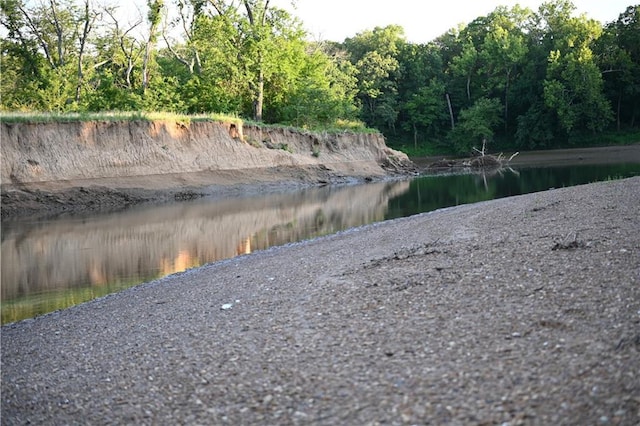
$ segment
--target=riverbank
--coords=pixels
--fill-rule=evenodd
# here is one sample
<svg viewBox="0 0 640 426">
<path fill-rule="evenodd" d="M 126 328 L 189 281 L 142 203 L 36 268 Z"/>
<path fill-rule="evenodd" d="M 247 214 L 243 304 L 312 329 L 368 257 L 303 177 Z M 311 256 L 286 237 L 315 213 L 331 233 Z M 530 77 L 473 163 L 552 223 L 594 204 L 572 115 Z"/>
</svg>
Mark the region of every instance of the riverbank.
<svg viewBox="0 0 640 426">
<path fill-rule="evenodd" d="M 637 373 L 640 369 L 640 259 L 639 178 L 635 177 L 472 204 L 358 228 L 327 237 L 259 252 L 177 274 L 66 310 L 2 327 L 2 424 L 46 423 L 229 424 L 447 424 L 509 423 L 514 424 L 636 424 L 640 415 L 640 390 Z"/>
<path fill-rule="evenodd" d="M 0 167 L 2 218 L 29 215 L 43 216 L 84 211 L 102 211 L 117 210 L 145 202 L 178 201 L 213 195 L 224 197 L 241 192 L 262 192 L 276 186 L 337 184 L 349 181 L 385 179 L 390 176 L 413 174 L 415 167 L 405 154 L 388 148 L 381 133 L 313 133 L 294 129 L 261 127 L 211 121 L 186 123 L 166 120 L 140 121 L 90 121 L 39 123 L 19 122 L 0 122 L 1 163 Z"/>
<path fill-rule="evenodd" d="M 414 175 L 412 167 L 402 170 L 383 170 L 369 163 L 349 163 L 326 166 L 283 166 L 263 168 L 198 172 L 82 180 L 66 180 L 15 185 L 15 184 L 2 185 L 0 213 L 3 219 L 19 217 L 43 218 L 66 214 L 119 211 L 140 204 L 167 203 L 185 201 L 206 197 L 223 199 L 282 191 L 295 188 L 379 181 L 409 177 Z"/>
<path fill-rule="evenodd" d="M 522 167 L 552 167 L 572 165 L 616 164 L 629 163 L 640 163 L 640 142 L 629 145 L 609 146 L 597 147 L 514 152 L 495 154 L 500 157 L 503 166 Z M 467 159 L 449 158 L 445 156 L 433 156 L 413 159 L 417 166 L 429 173 L 444 173 L 472 171 L 470 164 L 473 159 Z"/>
</svg>

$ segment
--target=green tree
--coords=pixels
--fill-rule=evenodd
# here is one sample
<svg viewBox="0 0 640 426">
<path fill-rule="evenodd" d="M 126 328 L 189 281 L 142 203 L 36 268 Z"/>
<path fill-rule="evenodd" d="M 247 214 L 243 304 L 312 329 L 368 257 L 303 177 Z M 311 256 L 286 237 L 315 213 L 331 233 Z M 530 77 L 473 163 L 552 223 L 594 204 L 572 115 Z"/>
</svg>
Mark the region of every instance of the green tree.
<svg viewBox="0 0 640 426">
<path fill-rule="evenodd" d="M 44 57 L 38 51 L 38 45 L 36 39 L 30 36 L 22 10 L 24 6 L 20 0 L 1 0 L 0 5 L 0 23 L 7 32 L 7 37 L 3 37 L 0 41 L 1 50 L 2 78 L 0 78 L 0 97 L 3 109 L 29 109 L 35 106 L 36 95 L 43 81 L 42 73 L 45 66 Z"/>
<path fill-rule="evenodd" d="M 132 22 L 122 22 L 117 15 L 117 9 L 112 7 L 104 7 L 101 12 L 103 16 L 103 30 L 92 40 L 95 57 L 95 62 L 92 66 L 92 73 L 87 84 L 93 89 L 87 92 L 85 108 L 91 111 L 112 110 L 140 110 L 145 108 L 142 86 L 143 78 L 143 58 L 145 54 L 145 42 L 137 39 L 133 35 L 142 24 L 143 20 L 142 15 Z"/>
<path fill-rule="evenodd" d="M 382 28 L 376 26 L 372 31 L 368 30 L 344 41 L 344 47 L 349 52 L 351 61 L 358 71 L 358 98 L 362 106 L 362 118 L 369 126 L 388 129 L 394 132 L 399 109 L 398 91 L 399 67 L 398 57 L 401 47 L 406 43 L 403 29 L 395 24 Z"/>
<path fill-rule="evenodd" d="M 401 47 L 398 57 L 399 66 L 398 93 L 399 110 L 398 119 L 399 127 L 402 132 L 399 138 L 412 138 L 415 150 L 421 145 L 425 147 L 432 141 L 442 136 L 446 130 L 448 119 L 446 101 L 444 90 L 445 85 L 444 81 L 443 64 L 439 48 L 435 43 L 421 44 L 406 43 Z"/>
<path fill-rule="evenodd" d="M 256 121 L 262 121 L 263 116 L 273 116 L 268 104 L 277 101 L 273 96 L 281 96 L 276 87 L 283 87 L 282 81 L 293 81 L 295 69 L 300 69 L 293 64 L 298 61 L 305 34 L 299 22 L 283 10 L 272 6 L 268 0 L 245 0 L 240 2 L 217 0 L 204 1 L 191 0 L 189 5 L 181 2 L 179 21 L 185 30 L 187 45 L 172 44 L 165 35 L 169 50 L 178 61 L 187 67 L 194 77 L 187 82 L 186 91 L 191 110 L 211 110 L 213 106 L 237 110 L 225 112 L 236 112 L 252 116 Z M 197 94 L 203 90 L 209 91 L 203 97 Z"/>
<path fill-rule="evenodd" d="M 522 70 L 519 77 L 513 81 L 510 109 L 517 113 L 517 128 L 514 136 L 517 147 L 529 149 L 546 147 L 550 148 L 563 143 L 580 134 L 582 128 L 597 133 L 605 128 L 611 117 L 611 108 L 603 94 L 602 77 L 596 63 L 591 47 L 602 31 L 598 23 L 583 16 L 573 17 L 575 7 L 569 0 L 555 0 L 541 5 L 524 26 L 527 43 L 527 52 L 520 66 Z"/>
<path fill-rule="evenodd" d="M 537 10 L 528 21 L 522 24 L 522 30 L 526 40 L 527 52 L 520 65 L 521 71 L 511 84 L 511 101 L 509 107 L 510 115 L 516 118 L 516 125 L 514 137 L 515 148 L 522 149 L 536 149 L 552 147 L 557 138 L 558 122 L 556 114 L 545 104 L 543 82 L 547 74 L 548 53 L 553 49 L 553 38 L 550 34 L 541 13 Z"/>
<path fill-rule="evenodd" d="M 226 15 L 201 15 L 196 17 L 186 52 L 193 52 L 188 68 L 190 73 L 181 89 L 184 93 L 185 101 L 188 106 L 189 112 L 203 112 L 214 111 L 226 113 L 244 114 L 243 106 L 249 102 L 249 86 L 243 74 L 237 27 L 233 24 L 239 19 L 229 11 Z"/>
<path fill-rule="evenodd" d="M 17 68 L 9 69 L 9 73 L 20 73 L 23 78 L 18 87 L 12 81 L 6 82 L 4 77 L 2 93 L 7 94 L 11 91 L 5 84 L 11 85 L 17 92 L 2 101 L 5 108 L 18 108 L 26 106 L 22 103 L 27 92 L 30 98 L 28 107 L 41 109 L 62 111 L 72 108 L 80 93 L 81 79 L 83 75 L 81 63 L 85 45 L 93 18 L 90 14 L 87 6 L 86 12 L 82 10 L 71 0 L 63 1 L 50 0 L 30 6 L 22 0 L 5 0 L 0 3 L 2 14 L 0 22 L 8 32 L 7 40 L 3 40 L 3 63 Z M 19 55 L 10 60 L 8 55 Z M 26 93 L 20 93 L 24 87 Z M 13 104 L 6 101 L 18 103 Z"/>
<path fill-rule="evenodd" d="M 465 85 L 467 102 L 471 102 L 472 99 L 471 94 L 471 84 L 473 76 L 476 75 L 479 65 L 479 54 L 472 41 L 469 39 L 462 43 L 462 49 L 459 55 L 454 57 L 451 62 L 449 68 L 451 71 L 453 76 L 459 76 L 464 78 L 466 83 Z"/>
<path fill-rule="evenodd" d="M 615 106 L 616 126 L 619 131 L 623 122 L 633 129 L 637 124 L 637 118 L 640 113 L 640 5 L 627 7 L 617 20 L 606 25 L 602 36 L 597 42 L 595 47 L 605 82 L 605 89 L 611 102 Z"/>
<path fill-rule="evenodd" d="M 305 54 L 300 55 L 299 68 L 295 73 L 295 79 L 290 82 L 288 89 L 283 87 L 279 90 L 284 96 L 280 98 L 280 103 L 276 107 L 279 121 L 301 127 L 312 127 L 320 125 L 329 125 L 340 119 L 355 119 L 357 111 L 354 102 L 356 91 L 355 69 L 347 60 L 342 58 L 339 50 L 331 52 L 332 48 L 320 44 L 315 46 L 309 45 Z"/>
<path fill-rule="evenodd" d="M 484 76 L 484 93 L 488 96 L 502 97 L 504 116 L 505 134 L 508 130 L 509 118 L 509 109 L 511 93 L 511 85 L 514 80 L 520 77 L 521 65 L 528 52 L 526 37 L 524 31 L 524 24 L 531 18 L 532 12 L 528 9 L 522 9 L 517 5 L 510 9 L 499 7 L 489 15 L 489 29 L 484 39 L 481 50 L 481 61 L 482 65 L 480 71 Z"/>
<path fill-rule="evenodd" d="M 162 18 L 162 12 L 164 8 L 164 0 L 147 0 L 148 13 L 147 16 L 149 27 L 149 34 L 145 44 L 145 48 L 142 67 L 142 92 L 145 93 L 149 86 L 150 76 L 150 71 L 153 55 L 159 34 L 159 29 Z"/>
<path fill-rule="evenodd" d="M 456 129 L 451 134 L 455 149 L 459 154 L 467 154 L 471 153 L 472 149 L 491 141 L 494 135 L 495 130 L 502 122 L 502 107 L 501 102 L 497 99 L 479 98 L 472 106 L 461 111 Z"/>
<path fill-rule="evenodd" d="M 426 134 L 437 135 L 441 123 L 447 118 L 447 114 L 445 100 L 445 88 L 443 83 L 434 78 L 430 81 L 429 85 L 419 88 L 405 104 L 407 118 L 404 123 L 405 129 L 411 129 L 413 133 L 414 148 L 417 149 L 419 136 L 421 131 Z"/>
<path fill-rule="evenodd" d="M 553 110 L 557 116 L 562 129 L 569 135 L 583 128 L 595 133 L 603 130 L 611 120 L 611 108 L 603 93 L 603 80 L 591 48 L 592 43 L 600 36 L 602 29 L 597 21 L 587 19 L 584 15 L 579 17 L 572 17 L 568 14 L 574 8 L 570 2 L 560 1 L 542 6 L 543 15 L 549 27 L 549 31 L 553 36 L 553 47 L 548 57 L 547 75 L 544 84 L 544 98 L 546 106 Z"/>
</svg>

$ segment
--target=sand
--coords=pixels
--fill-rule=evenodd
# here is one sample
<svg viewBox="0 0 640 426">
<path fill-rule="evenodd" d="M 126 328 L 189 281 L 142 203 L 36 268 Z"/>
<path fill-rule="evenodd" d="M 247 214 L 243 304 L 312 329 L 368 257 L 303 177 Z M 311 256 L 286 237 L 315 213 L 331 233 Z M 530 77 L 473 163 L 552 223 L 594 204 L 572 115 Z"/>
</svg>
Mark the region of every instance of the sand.
<svg viewBox="0 0 640 426">
<path fill-rule="evenodd" d="M 8 424 L 472 424 L 636 424 L 640 423 L 640 178 L 636 177 L 465 205 L 366 226 L 325 237 L 271 249 L 193 269 L 58 312 L 2 327 L 2 424 Z"/>
</svg>

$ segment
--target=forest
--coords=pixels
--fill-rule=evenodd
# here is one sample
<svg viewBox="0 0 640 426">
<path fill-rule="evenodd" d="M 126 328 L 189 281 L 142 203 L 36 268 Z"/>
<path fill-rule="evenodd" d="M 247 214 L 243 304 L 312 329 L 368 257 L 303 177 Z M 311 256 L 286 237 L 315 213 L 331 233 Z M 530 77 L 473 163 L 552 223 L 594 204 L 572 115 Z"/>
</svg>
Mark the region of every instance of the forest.
<svg viewBox="0 0 640 426">
<path fill-rule="evenodd" d="M 532 150 L 580 145 L 606 134 L 636 138 L 640 133 L 640 5 L 626 7 L 615 21 L 603 23 L 575 13 L 577 7 L 569 0 L 550 0 L 536 9 L 500 6 L 488 14 L 444 33 L 427 44 L 407 42 L 401 26 L 376 27 L 341 41 L 310 40 L 303 23 L 291 13 L 270 4 L 270 0 L 146 0 L 146 8 L 133 18 L 122 19 L 122 6 L 99 4 L 91 0 L 0 0 L 1 50 L 0 112 L 44 112 L 161 111 L 183 114 L 224 114 L 260 123 L 282 125 L 314 130 L 373 128 L 383 132 L 390 145 L 415 154 L 446 153 L 467 154 L 486 141 L 490 149 Z"/>
</svg>

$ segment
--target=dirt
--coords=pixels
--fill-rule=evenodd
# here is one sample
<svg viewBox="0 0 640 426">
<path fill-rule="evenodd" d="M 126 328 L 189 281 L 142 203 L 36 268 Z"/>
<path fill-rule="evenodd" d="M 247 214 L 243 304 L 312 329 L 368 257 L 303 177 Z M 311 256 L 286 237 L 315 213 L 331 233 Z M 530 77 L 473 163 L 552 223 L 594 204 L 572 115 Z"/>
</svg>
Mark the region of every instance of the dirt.
<svg viewBox="0 0 640 426">
<path fill-rule="evenodd" d="M 166 175 L 153 175 L 129 177 L 58 181 L 5 185 L 1 194 L 1 214 L 3 219 L 19 216 L 40 217 L 54 216 L 64 213 L 71 214 L 94 211 L 98 212 L 117 211 L 142 203 L 159 203 L 191 200 L 205 196 L 225 198 L 243 195 L 262 193 L 269 191 L 280 191 L 286 188 L 375 181 L 400 177 L 405 177 L 414 173 L 412 167 L 405 170 L 390 170 L 384 174 L 377 173 L 370 174 L 366 171 L 344 170 L 338 165 L 334 165 L 330 168 L 321 166 L 284 166 L 268 168 L 199 172 L 201 173 L 178 173 Z M 349 167 L 357 167 L 350 163 Z"/>
<path fill-rule="evenodd" d="M 1 211 L 2 217 L 55 215 L 65 212 L 118 210 L 142 202 L 180 201 L 208 195 L 224 197 L 239 193 L 263 191 L 279 186 L 323 185 L 353 181 L 376 180 L 415 173 L 415 166 L 403 153 L 389 149 L 380 133 L 311 133 L 278 128 L 265 129 L 249 126 L 241 127 L 227 123 L 199 122 L 188 124 L 166 121 L 140 122 L 10 123 L 0 123 L 1 139 Z"/>
<path fill-rule="evenodd" d="M 357 228 L 326 237 L 279 247 L 186 271 L 68 309 L 2 327 L 2 424 L 473 424 L 575 425 L 594 424 L 637 425 L 640 421 L 640 212 L 640 177 L 553 190 L 451 208 Z"/>
<path fill-rule="evenodd" d="M 175 173 L 83 179 L 62 179 L 50 181 L 2 184 L 0 211 L 2 219 L 20 216 L 45 217 L 68 213 L 121 210 L 136 204 L 184 201 L 205 196 L 226 197 L 269 191 L 278 191 L 288 187 L 313 186 L 371 181 L 410 176 L 420 172 L 451 172 L 465 167 L 459 159 L 448 160 L 441 157 L 427 157 L 410 161 L 403 159 L 401 164 L 385 164 L 383 160 L 380 167 L 367 161 L 324 164 L 267 167 Z M 626 146 L 529 152 L 517 154 L 507 165 L 522 166 L 580 164 L 640 162 L 640 144 Z"/>
</svg>

